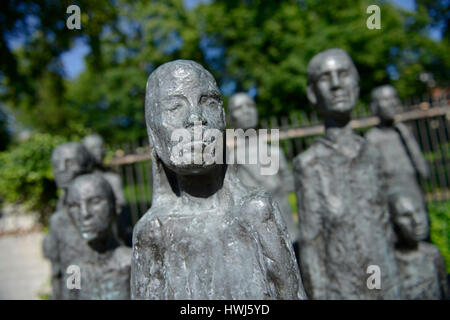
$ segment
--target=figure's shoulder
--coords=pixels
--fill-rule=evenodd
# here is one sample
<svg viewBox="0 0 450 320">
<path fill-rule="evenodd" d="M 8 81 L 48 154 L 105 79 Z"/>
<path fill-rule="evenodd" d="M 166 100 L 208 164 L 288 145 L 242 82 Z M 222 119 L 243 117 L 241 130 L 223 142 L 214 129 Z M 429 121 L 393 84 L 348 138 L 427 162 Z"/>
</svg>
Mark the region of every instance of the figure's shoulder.
<svg viewBox="0 0 450 320">
<path fill-rule="evenodd" d="M 294 158 L 293 162 L 294 170 L 301 170 L 309 167 L 313 164 L 317 162 L 318 159 L 322 157 L 327 156 L 327 150 L 323 144 L 319 141 L 316 141 L 305 151 L 299 154 Z"/>
<path fill-rule="evenodd" d="M 114 262 L 114 263 L 117 267 L 121 268 L 125 268 L 131 266 L 132 249 L 128 247 L 124 246 L 120 246 L 115 249 L 113 256 Z"/>
<path fill-rule="evenodd" d="M 434 245 L 423 241 L 422 241 L 420 242 L 419 243 L 419 250 L 428 257 L 429 257 L 430 261 L 432 259 L 441 259 L 442 257 L 441 253 L 437 246 Z"/>
<path fill-rule="evenodd" d="M 378 142 L 381 137 L 383 136 L 383 133 L 380 129 L 376 127 L 372 127 L 365 135 L 365 138 L 372 143 L 374 143 Z"/>
<path fill-rule="evenodd" d="M 158 210 L 154 208 L 150 208 L 138 221 L 134 227 L 133 232 L 133 243 L 136 243 L 138 241 L 152 240 L 156 240 L 160 238 L 162 233 L 161 216 Z"/>
<path fill-rule="evenodd" d="M 367 155 L 368 158 L 371 159 L 376 162 L 380 162 L 381 160 L 381 152 L 382 152 L 379 147 L 381 145 L 374 140 L 369 140 L 366 136 L 365 138 L 361 137 L 359 138 L 363 139 L 361 141 L 363 148 L 362 147 L 362 152 Z"/>
<path fill-rule="evenodd" d="M 69 219 L 69 218 L 65 210 L 58 210 L 52 214 L 49 220 L 50 228 L 59 226 L 67 223 Z"/>
<path fill-rule="evenodd" d="M 104 178 L 113 181 L 117 181 L 117 182 L 121 181 L 120 176 L 116 173 L 112 171 L 104 171 L 100 174 L 102 174 Z"/>
<path fill-rule="evenodd" d="M 274 209 L 275 203 L 272 198 L 270 194 L 264 191 L 257 190 L 252 192 L 243 198 L 241 204 L 241 216 L 245 221 L 254 222 L 264 222 L 271 218 L 274 214 L 275 210 Z M 256 221 L 253 220 L 256 219 Z"/>
</svg>

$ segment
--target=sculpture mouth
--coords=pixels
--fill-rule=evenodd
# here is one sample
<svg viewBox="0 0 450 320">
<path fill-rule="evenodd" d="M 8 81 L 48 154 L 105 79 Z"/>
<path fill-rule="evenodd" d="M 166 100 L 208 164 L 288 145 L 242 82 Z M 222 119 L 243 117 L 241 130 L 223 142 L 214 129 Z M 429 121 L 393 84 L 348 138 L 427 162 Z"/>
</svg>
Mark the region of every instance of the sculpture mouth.
<svg viewBox="0 0 450 320">
<path fill-rule="evenodd" d="M 95 228 L 94 227 L 89 225 L 90 226 L 81 226 L 81 228 L 80 228 L 82 233 L 91 233 L 95 231 Z"/>
<path fill-rule="evenodd" d="M 334 97 L 332 101 L 334 102 L 332 103 L 343 103 L 348 102 L 348 98 L 345 96 L 336 96 L 338 97 Z"/>
</svg>

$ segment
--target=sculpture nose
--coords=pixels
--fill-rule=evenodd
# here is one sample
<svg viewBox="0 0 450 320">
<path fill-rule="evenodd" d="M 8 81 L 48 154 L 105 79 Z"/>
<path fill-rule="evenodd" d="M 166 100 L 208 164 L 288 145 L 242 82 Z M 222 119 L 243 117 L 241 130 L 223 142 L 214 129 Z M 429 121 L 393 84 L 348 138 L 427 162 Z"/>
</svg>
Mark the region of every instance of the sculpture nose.
<svg viewBox="0 0 450 320">
<path fill-rule="evenodd" d="M 80 208 L 81 212 L 82 219 L 85 220 L 89 219 L 90 217 L 91 216 L 86 204 L 82 203 Z"/>
<path fill-rule="evenodd" d="M 332 88 L 339 88 L 340 86 L 340 80 L 338 75 L 337 72 L 332 72 L 331 75 L 331 82 Z"/>
<path fill-rule="evenodd" d="M 206 121 L 202 115 L 198 113 L 192 113 L 189 117 L 188 121 L 188 125 L 194 125 L 194 123 L 199 122 L 201 122 L 202 125 L 205 125 L 206 123 Z"/>
</svg>

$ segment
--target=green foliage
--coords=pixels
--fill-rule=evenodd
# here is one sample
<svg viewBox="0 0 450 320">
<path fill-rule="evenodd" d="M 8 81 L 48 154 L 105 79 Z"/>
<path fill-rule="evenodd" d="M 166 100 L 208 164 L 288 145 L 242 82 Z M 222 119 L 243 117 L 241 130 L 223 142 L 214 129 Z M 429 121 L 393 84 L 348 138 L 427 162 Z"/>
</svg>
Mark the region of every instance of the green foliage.
<svg viewBox="0 0 450 320">
<path fill-rule="evenodd" d="M 63 138 L 46 134 L 34 134 L 31 138 L 16 145 L 11 146 L 8 150 L 0 153 L 0 194 L 2 198 L 8 202 L 15 203 L 20 202 L 24 204 L 31 210 L 36 210 L 40 212 L 41 216 L 41 222 L 45 223 L 48 216 L 55 208 L 57 196 L 57 190 L 54 182 L 50 159 L 53 148 L 66 141 Z"/>
<path fill-rule="evenodd" d="M 447 76 L 441 74 L 440 81 L 448 81 L 448 73 L 450 66 L 448 44 L 436 42 L 423 35 L 428 20 L 427 13 L 423 11 L 412 13 L 405 12 L 384 1 L 349 0 L 343 1 L 321 1 L 307 0 L 302 2 L 292 1 L 269 2 L 265 1 L 215 1 L 210 4 L 203 4 L 197 9 L 202 31 L 213 39 L 215 46 L 224 48 L 222 68 L 217 71 L 220 80 L 227 78 L 236 81 L 239 90 L 247 90 L 254 86 L 258 89 L 257 104 L 262 117 L 286 115 L 293 111 L 310 110 L 306 97 L 306 69 L 308 61 L 320 51 L 335 47 L 346 49 L 354 60 L 361 76 L 361 97 L 363 102 L 368 103 L 370 90 L 380 84 L 393 82 L 402 98 L 424 94 L 426 87 L 417 77 L 421 72 L 443 70 Z M 381 9 L 381 30 L 369 30 L 366 26 L 367 17 L 366 8 L 371 4 L 378 4 Z M 392 79 L 387 70 L 388 65 L 399 74 Z"/>
<path fill-rule="evenodd" d="M 445 202 L 436 202 L 428 203 L 428 208 L 430 219 L 430 235 L 432 243 L 436 245 L 440 250 L 445 260 L 447 273 L 450 273 L 450 200 Z"/>
<path fill-rule="evenodd" d="M 311 108 L 306 98 L 306 69 L 309 59 L 321 50 L 337 47 L 347 50 L 353 58 L 361 75 L 361 102 L 356 108 L 366 108 L 370 90 L 376 85 L 391 82 L 396 86 L 401 97 L 420 96 L 428 89 L 419 79 L 419 73 L 431 72 L 439 85 L 449 83 L 450 55 L 448 36 L 439 42 L 429 38 L 426 33 L 430 25 L 436 25 L 446 14 L 441 0 L 419 0 L 416 12 L 406 12 L 385 1 L 356 0 L 328 1 L 266 1 L 220 0 L 204 2 L 188 11 L 181 0 L 154 1 L 138 0 L 97 1 L 77 0 L 82 14 L 82 30 L 69 30 L 65 28 L 66 10 L 71 1 L 58 1 L 49 6 L 47 0 L 2 2 L 2 11 L 7 18 L 0 28 L 1 67 L 0 78 L 0 94 L 3 101 L 16 112 L 18 119 L 31 128 L 64 136 L 74 134 L 81 135 L 88 128 L 103 135 L 109 144 L 146 138 L 143 111 L 146 79 L 152 70 L 164 62 L 176 59 L 193 59 L 210 69 L 227 95 L 239 90 L 257 89 L 256 98 L 261 117 L 279 116 L 293 113 L 311 113 Z M 83 39 L 91 49 L 86 58 L 86 69 L 77 79 L 65 80 L 60 57 L 77 39 Z M 378 4 L 381 9 L 381 30 L 369 30 L 366 26 L 366 7 L 371 4 Z M 11 49 L 6 46 L 5 35 L 14 31 L 25 34 L 27 40 L 22 47 Z M 30 12 L 39 22 L 37 27 L 17 31 L 18 26 L 26 26 Z M 393 76 L 388 73 L 388 66 L 394 71 Z"/>
<path fill-rule="evenodd" d="M 8 145 L 9 144 L 11 139 L 8 129 L 7 117 L 5 113 L 0 109 L 0 151 L 1 151 L 5 150 Z"/>
</svg>

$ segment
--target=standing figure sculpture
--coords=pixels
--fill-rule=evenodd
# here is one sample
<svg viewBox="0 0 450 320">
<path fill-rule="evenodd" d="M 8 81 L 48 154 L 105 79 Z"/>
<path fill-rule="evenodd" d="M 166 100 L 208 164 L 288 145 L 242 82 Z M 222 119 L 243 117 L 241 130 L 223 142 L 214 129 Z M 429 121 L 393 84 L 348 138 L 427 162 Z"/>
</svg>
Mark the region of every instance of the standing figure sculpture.
<svg viewBox="0 0 450 320">
<path fill-rule="evenodd" d="M 395 198 L 390 201 L 397 241 L 396 242 L 396 255 L 399 271 L 401 276 L 404 298 L 410 300 L 431 300 L 448 299 L 449 295 L 445 265 L 444 260 L 438 248 L 432 244 L 422 241 L 422 237 L 423 220 L 423 216 L 417 215 L 418 205 L 411 196 L 393 194 L 389 197 Z"/>
<path fill-rule="evenodd" d="M 67 199 L 68 210 L 70 217 L 75 224 L 83 241 L 87 244 L 87 250 L 73 260 L 72 264 L 79 268 L 80 288 L 73 288 L 71 294 L 73 299 L 130 300 L 130 280 L 131 248 L 120 245 L 113 228 L 116 217 L 114 193 L 109 183 L 100 174 L 88 174 L 77 177 L 69 187 Z"/>
<path fill-rule="evenodd" d="M 420 233 L 418 236 L 420 240 L 426 239 L 429 233 L 429 224 L 427 211 L 422 191 L 417 181 L 417 177 L 427 178 L 429 175 L 429 169 L 426 162 L 414 137 L 405 125 L 401 123 L 394 123 L 395 110 L 400 107 L 400 101 L 397 95 L 395 88 L 389 85 L 386 85 L 375 88 L 372 92 L 371 97 L 372 98 L 371 105 L 372 112 L 380 118 L 380 124 L 376 127 L 372 128 L 366 135 L 367 140 L 379 149 L 383 162 L 383 173 L 385 177 L 388 189 L 388 193 L 393 194 L 407 191 L 411 197 L 411 201 L 416 202 L 417 211 L 413 213 L 418 216 L 415 221 L 422 221 L 421 225 L 416 227 L 416 231 Z"/>
<path fill-rule="evenodd" d="M 294 176 L 297 196 L 300 234 L 299 246 L 300 268 L 306 292 L 311 299 L 396 299 L 402 297 L 394 248 L 394 235 L 382 184 L 381 161 L 378 151 L 363 138 L 355 134 L 350 125 L 351 112 L 357 101 L 359 93 L 359 77 L 358 72 L 350 56 L 342 49 L 330 49 L 315 55 L 308 65 L 307 72 L 308 79 L 307 94 L 309 101 L 313 104 L 324 119 L 326 136 L 317 138 L 310 148 L 296 157 L 294 161 Z M 370 271 L 378 268 L 381 279 L 381 288 L 369 286 Z"/>
<path fill-rule="evenodd" d="M 52 151 L 51 161 L 54 175 L 57 187 L 62 190 L 62 194 L 58 200 L 58 204 L 57 211 L 50 216 L 49 233 L 44 237 L 43 244 L 43 249 L 44 257 L 50 260 L 52 272 L 52 299 L 70 299 L 69 292 L 66 287 L 66 271 L 72 260 L 82 254 L 85 247 L 82 242 L 79 233 L 70 219 L 68 215 L 66 202 L 67 196 L 67 189 L 72 180 L 78 176 L 84 173 L 90 172 L 92 168 L 92 160 L 88 152 L 81 143 L 75 142 L 69 142 L 58 146 Z"/>
<path fill-rule="evenodd" d="M 294 183 L 293 178 L 282 150 L 273 148 L 270 150 L 280 153 L 276 158 L 279 158 L 279 169 L 277 174 L 273 175 L 262 175 L 260 159 L 259 158 L 257 164 L 238 164 L 238 171 L 240 181 L 248 186 L 261 188 L 271 194 L 274 200 L 278 203 L 282 216 L 287 227 L 290 238 L 295 248 L 297 244 L 298 236 L 298 228 L 293 218 L 293 214 L 287 196 L 290 192 L 294 192 Z M 254 100 L 246 93 L 236 93 L 230 98 L 228 106 L 230 126 L 235 129 L 240 129 L 244 130 L 253 129 L 257 126 L 258 114 Z M 245 151 L 249 154 L 258 154 L 258 145 L 254 144 L 248 143 L 248 136 L 245 136 Z"/>
<path fill-rule="evenodd" d="M 290 241 L 278 207 L 266 192 L 251 192 L 239 181 L 234 166 L 228 166 L 222 161 L 208 162 L 204 157 L 206 151 L 218 145 L 214 151 L 221 154 L 225 146 L 225 118 L 221 94 L 212 75 L 195 61 L 177 60 L 160 65 L 149 77 L 147 82 L 145 104 L 145 114 L 152 158 L 153 186 L 152 207 L 137 223 L 133 232 L 133 254 L 131 272 L 131 289 L 132 299 L 300 299 L 305 297 L 298 268 Z M 178 132 L 188 132 L 190 140 L 179 142 Z M 212 131 L 217 135 L 210 138 L 207 133 Z M 180 161 L 179 157 L 192 161 Z"/>
<path fill-rule="evenodd" d="M 103 166 L 103 162 L 106 151 L 103 138 L 97 134 L 92 134 L 83 138 L 82 143 L 91 155 L 94 161 L 94 172 L 102 174 L 105 179 L 109 182 L 113 190 L 115 196 L 116 202 L 117 223 L 120 235 L 127 244 L 131 246 L 132 228 L 130 218 L 127 213 L 125 196 L 121 177 L 116 173 L 107 169 Z"/>
</svg>

